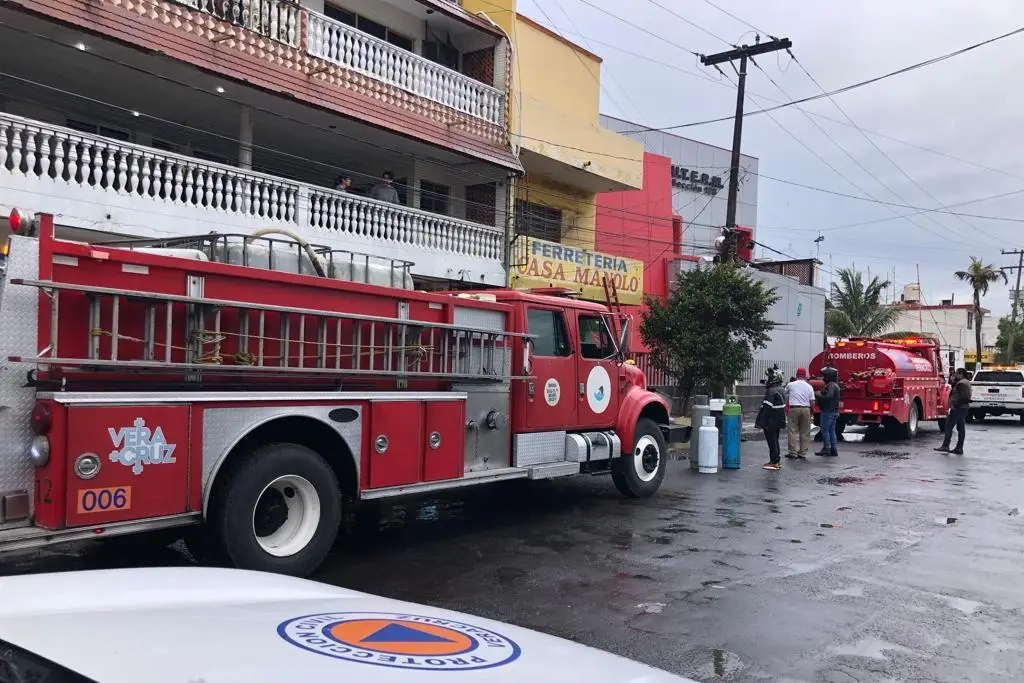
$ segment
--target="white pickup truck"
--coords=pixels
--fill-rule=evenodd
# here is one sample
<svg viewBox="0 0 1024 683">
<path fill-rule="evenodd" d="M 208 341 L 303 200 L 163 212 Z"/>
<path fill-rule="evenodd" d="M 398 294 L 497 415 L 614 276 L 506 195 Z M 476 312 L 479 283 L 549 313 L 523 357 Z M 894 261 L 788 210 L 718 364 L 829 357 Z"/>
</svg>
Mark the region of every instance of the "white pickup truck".
<svg viewBox="0 0 1024 683">
<path fill-rule="evenodd" d="M 972 394 L 970 418 L 980 421 L 987 416 L 1018 415 L 1024 423 L 1024 369 L 1013 366 L 984 368 L 976 372 L 972 380 Z"/>
</svg>

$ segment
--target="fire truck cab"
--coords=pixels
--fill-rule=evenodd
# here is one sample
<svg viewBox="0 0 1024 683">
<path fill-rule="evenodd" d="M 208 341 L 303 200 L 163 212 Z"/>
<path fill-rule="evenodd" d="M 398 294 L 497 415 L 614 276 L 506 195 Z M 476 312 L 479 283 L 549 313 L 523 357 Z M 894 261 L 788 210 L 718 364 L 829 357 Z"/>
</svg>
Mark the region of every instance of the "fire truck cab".
<svg viewBox="0 0 1024 683">
<path fill-rule="evenodd" d="M 841 398 L 838 430 L 851 425 L 864 425 L 884 428 L 889 435 L 896 438 L 916 438 L 920 421 L 937 421 L 942 429 L 948 410 L 949 387 L 944 369 L 941 346 L 937 340 L 927 338 L 878 339 L 852 338 L 837 341 L 813 358 L 809 365 L 811 377 L 820 377 L 823 367 L 830 366 L 838 370 Z M 817 390 L 824 385 L 819 378 L 811 381 Z"/>
<path fill-rule="evenodd" d="M 664 476 L 670 442 L 689 440 L 689 429 L 672 426 L 665 398 L 647 389 L 644 373 L 624 360 L 628 321 L 599 304 L 512 290 L 438 293 L 415 291 L 408 263 L 313 245 L 296 236 L 228 235 L 92 244 L 55 239 L 52 216 L 13 214 L 7 269 L 0 290 L 0 552 L 64 541 L 180 530 L 199 555 L 237 567 L 307 576 L 323 561 L 338 535 L 343 507 L 355 502 L 514 479 L 544 479 L 583 474 L 609 474 L 620 492 L 633 498 L 654 495 Z"/>
</svg>

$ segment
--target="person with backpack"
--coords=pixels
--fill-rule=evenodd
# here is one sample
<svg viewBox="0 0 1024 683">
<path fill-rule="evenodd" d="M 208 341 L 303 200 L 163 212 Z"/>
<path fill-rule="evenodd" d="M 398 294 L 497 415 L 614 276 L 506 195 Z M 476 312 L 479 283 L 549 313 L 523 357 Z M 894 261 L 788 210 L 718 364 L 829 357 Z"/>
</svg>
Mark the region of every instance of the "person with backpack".
<svg viewBox="0 0 1024 683">
<path fill-rule="evenodd" d="M 770 461 L 762 467 L 767 470 L 774 471 L 781 470 L 781 457 L 779 439 L 781 431 L 786 426 L 786 399 L 782 390 L 784 379 L 783 374 L 774 366 L 767 370 L 764 382 L 766 387 L 763 401 L 755 421 L 755 426 L 763 430 L 769 450 Z"/>
</svg>

